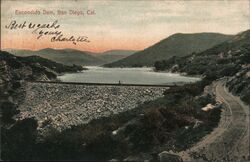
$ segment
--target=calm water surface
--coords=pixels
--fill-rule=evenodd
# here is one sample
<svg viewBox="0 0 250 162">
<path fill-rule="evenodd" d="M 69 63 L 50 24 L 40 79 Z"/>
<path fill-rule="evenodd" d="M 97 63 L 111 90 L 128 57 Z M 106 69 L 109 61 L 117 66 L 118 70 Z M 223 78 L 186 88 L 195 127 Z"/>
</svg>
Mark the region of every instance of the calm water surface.
<svg viewBox="0 0 250 162">
<path fill-rule="evenodd" d="M 195 82 L 201 79 L 198 78 L 181 76 L 179 74 L 167 73 L 159 72 L 155 72 L 150 68 L 113 68 L 91 67 L 86 67 L 90 70 L 83 71 L 79 73 L 75 73 L 65 74 L 61 76 L 57 77 L 62 81 L 67 82 L 77 82 L 98 83 L 119 83 L 119 81 L 124 84 L 159 84 L 180 83 L 186 83 Z"/>
</svg>

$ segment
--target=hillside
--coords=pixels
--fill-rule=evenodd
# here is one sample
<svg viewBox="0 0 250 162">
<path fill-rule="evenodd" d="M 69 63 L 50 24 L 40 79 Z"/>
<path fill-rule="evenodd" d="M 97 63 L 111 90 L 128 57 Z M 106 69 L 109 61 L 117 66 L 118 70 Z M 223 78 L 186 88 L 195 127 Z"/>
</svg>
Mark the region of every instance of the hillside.
<svg viewBox="0 0 250 162">
<path fill-rule="evenodd" d="M 1 74 L 0 79 L 0 84 L 12 80 L 47 80 L 56 79 L 56 77 L 58 73 L 71 72 L 76 72 L 84 69 L 80 66 L 69 66 L 54 62 L 44 58 L 42 58 L 38 56 L 18 57 L 4 51 L 0 51 L 0 70 Z"/>
<path fill-rule="evenodd" d="M 186 73 L 189 75 L 202 75 L 207 78 L 213 80 L 224 77 L 228 77 L 227 85 L 232 92 L 240 96 L 243 101 L 250 103 L 249 97 L 250 95 L 250 59 L 250 30 L 248 30 L 238 34 L 228 41 L 222 43 L 207 50 L 200 53 L 187 56 L 183 57 L 173 57 L 168 60 L 164 60 L 156 62 L 155 65 L 156 70 L 166 70 L 174 72 L 181 72 Z"/>
<path fill-rule="evenodd" d="M 96 55 L 96 57 L 100 58 L 106 62 L 107 63 L 109 63 L 117 61 L 125 58 L 135 53 L 137 51 L 129 50 L 109 50 L 111 51 L 106 51 L 100 54 Z"/>
<path fill-rule="evenodd" d="M 162 68 L 156 70 L 163 70 L 173 68 L 170 70 L 176 70 L 181 72 L 185 72 L 190 75 L 204 75 L 210 72 L 216 72 L 220 71 L 227 66 L 232 66 L 234 70 L 236 66 L 241 66 L 250 62 L 248 57 L 249 53 L 250 41 L 250 30 L 247 31 L 239 33 L 230 40 L 217 45 L 209 49 L 199 53 L 183 57 L 173 57 L 167 60 L 155 63 L 155 65 L 162 64 Z M 232 70 L 228 70 L 227 72 L 232 72 Z"/>
<path fill-rule="evenodd" d="M 106 63 L 103 59 L 99 58 L 96 57 L 91 55 L 87 52 L 77 50 L 73 49 L 57 49 L 45 48 L 47 49 L 37 50 L 39 51 L 21 50 L 17 50 L 11 49 L 5 50 L 12 53 L 17 56 L 30 56 L 34 55 L 42 57 L 53 61 L 67 65 L 74 65 L 72 64 L 79 65 L 100 65 Z"/>
<path fill-rule="evenodd" d="M 165 39 L 147 48 L 142 51 L 137 52 L 134 54 L 126 58 L 110 64 L 104 65 L 108 67 L 139 66 L 153 66 L 154 62 L 160 60 L 165 60 L 173 56 L 185 56 L 190 54 L 194 52 L 200 52 L 210 48 L 225 41 L 226 41 L 233 37 L 229 35 L 225 35 L 217 33 L 206 33 L 186 34 L 179 33 L 172 35 Z"/>
</svg>

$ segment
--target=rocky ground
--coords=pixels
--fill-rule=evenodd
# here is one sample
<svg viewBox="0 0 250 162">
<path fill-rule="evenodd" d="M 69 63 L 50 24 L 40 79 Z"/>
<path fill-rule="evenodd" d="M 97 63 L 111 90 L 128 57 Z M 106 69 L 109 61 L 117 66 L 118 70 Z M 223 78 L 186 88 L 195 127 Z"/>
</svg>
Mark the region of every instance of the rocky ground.
<svg viewBox="0 0 250 162">
<path fill-rule="evenodd" d="M 94 119 L 120 113 L 135 108 L 140 104 L 163 96 L 163 92 L 169 88 L 165 87 L 148 87 L 126 86 L 104 86 L 82 85 L 67 85 L 61 84 L 39 83 L 28 82 L 25 86 L 26 97 L 23 103 L 19 107 L 20 113 L 15 117 L 20 120 L 27 118 L 34 117 L 38 120 L 38 129 L 42 131 L 52 127 L 60 131 L 75 125 L 85 124 Z"/>
</svg>

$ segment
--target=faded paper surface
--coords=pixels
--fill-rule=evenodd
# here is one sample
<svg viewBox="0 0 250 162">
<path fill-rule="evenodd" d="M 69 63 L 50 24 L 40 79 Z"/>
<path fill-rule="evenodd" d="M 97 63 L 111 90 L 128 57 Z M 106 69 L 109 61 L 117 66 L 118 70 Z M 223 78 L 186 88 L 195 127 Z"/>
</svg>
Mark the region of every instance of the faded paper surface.
<svg viewBox="0 0 250 162">
<path fill-rule="evenodd" d="M 239 1 L 144 1 L 71 1 L 67 0 L 63 1 L 39 1 L 31 0 L 27 1 L 3 0 L 1 3 L 1 35 L 2 49 L 6 48 L 27 49 L 36 50 L 44 48 L 73 48 L 85 51 L 101 52 L 113 49 L 141 50 L 175 33 L 188 33 L 211 32 L 215 32 L 227 34 L 235 34 L 249 28 L 249 1 L 245 0 Z M 66 38 L 84 36 L 88 37 L 89 43 L 84 42 L 75 44 L 71 42 L 61 41 L 51 42 L 51 38 L 55 35 L 46 36 L 42 36 L 38 41 L 37 34 L 32 33 L 33 30 L 26 27 L 22 29 L 16 29 L 10 30 L 5 27 L 11 23 L 11 21 L 15 21 L 17 25 L 26 22 L 26 26 L 30 23 L 37 24 L 47 24 L 56 21 L 60 26 L 57 31 L 61 31 Z M 45 32 L 47 31 L 51 32 L 56 31 L 56 29 L 51 28 L 42 30 Z"/>
<path fill-rule="evenodd" d="M 0 117 L 1 123 L 0 160 L 13 161 L 105 161 L 196 162 L 219 161 L 223 162 L 250 161 L 249 147 L 250 63 L 250 0 L 244 0 L 168 0 L 164 1 L 156 0 L 131 0 L 127 1 L 113 0 L 1 0 L 1 35 L 0 66 Z"/>
</svg>

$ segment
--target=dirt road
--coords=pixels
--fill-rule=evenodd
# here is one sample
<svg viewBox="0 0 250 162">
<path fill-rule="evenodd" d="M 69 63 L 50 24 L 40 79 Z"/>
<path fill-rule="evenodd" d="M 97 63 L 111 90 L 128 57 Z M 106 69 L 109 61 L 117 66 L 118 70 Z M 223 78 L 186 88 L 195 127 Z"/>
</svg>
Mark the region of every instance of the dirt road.
<svg viewBox="0 0 250 162">
<path fill-rule="evenodd" d="M 246 105 L 237 97 L 232 95 L 225 87 L 222 82 L 217 82 L 215 86 L 215 92 L 217 100 L 223 103 L 223 107 L 224 107 L 219 125 L 213 132 L 203 138 L 203 139 L 190 149 L 180 153 L 180 157 L 181 156 L 185 162 L 202 162 L 206 161 L 217 162 L 248 162 L 250 161 L 249 126 L 250 125 L 249 118 L 249 112 L 250 108 Z"/>
</svg>

